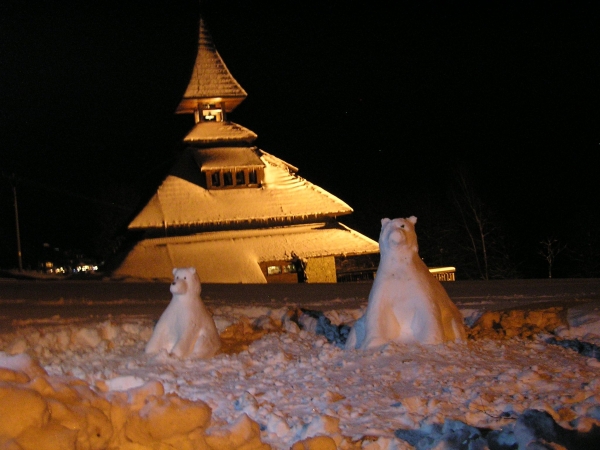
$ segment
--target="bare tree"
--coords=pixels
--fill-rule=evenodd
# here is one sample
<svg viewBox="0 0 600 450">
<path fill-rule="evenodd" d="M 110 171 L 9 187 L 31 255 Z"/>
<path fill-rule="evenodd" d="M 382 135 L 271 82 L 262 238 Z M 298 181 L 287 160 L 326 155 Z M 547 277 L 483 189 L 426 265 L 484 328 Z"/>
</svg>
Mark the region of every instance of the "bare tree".
<svg viewBox="0 0 600 450">
<path fill-rule="evenodd" d="M 552 278 L 552 270 L 554 262 L 556 258 L 566 247 L 566 245 L 559 242 L 559 240 L 553 237 L 548 237 L 540 242 L 541 248 L 539 254 L 544 257 L 548 264 L 548 278 Z"/>
<path fill-rule="evenodd" d="M 471 276 L 486 280 L 493 278 L 507 278 L 517 276 L 517 271 L 511 259 L 502 227 L 491 209 L 482 200 L 478 194 L 465 168 L 458 168 L 454 173 L 455 188 L 450 192 L 451 200 L 458 217 L 458 224 L 462 232 L 457 237 L 465 254 L 464 260 L 471 259 L 465 266 L 465 270 L 470 265 Z"/>
<path fill-rule="evenodd" d="M 453 200 L 461 221 L 463 227 L 467 234 L 472 254 L 481 278 L 485 280 L 489 280 L 488 248 L 487 250 L 486 239 L 490 231 L 485 205 L 475 193 L 470 183 L 464 170 L 457 170 L 456 177 L 458 191 L 452 191 Z"/>
</svg>

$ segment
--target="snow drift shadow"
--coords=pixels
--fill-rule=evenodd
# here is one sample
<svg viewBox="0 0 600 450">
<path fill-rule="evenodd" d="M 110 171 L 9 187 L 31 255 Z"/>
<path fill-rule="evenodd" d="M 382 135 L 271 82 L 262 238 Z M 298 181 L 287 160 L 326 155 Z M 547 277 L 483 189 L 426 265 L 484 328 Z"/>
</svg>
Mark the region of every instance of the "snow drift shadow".
<svg viewBox="0 0 600 450">
<path fill-rule="evenodd" d="M 574 350 L 580 354 L 587 357 L 594 358 L 600 362 L 600 347 L 594 344 L 576 339 L 559 339 L 552 337 L 546 340 L 547 343 L 561 346 L 569 349 Z"/>
<path fill-rule="evenodd" d="M 526 448 L 555 448 L 554 444 L 559 445 L 569 450 L 576 450 L 597 449 L 600 442 L 600 427 L 593 425 L 590 431 L 586 433 L 566 429 L 557 424 L 548 412 L 532 409 L 528 409 L 519 416 L 514 423 L 498 430 L 480 429 L 456 420 L 448 420 L 441 424 L 428 424 L 417 430 L 396 430 L 395 436 L 407 442 L 418 450 L 427 450 L 435 448 L 462 449 L 475 449 L 506 450 Z"/>
</svg>

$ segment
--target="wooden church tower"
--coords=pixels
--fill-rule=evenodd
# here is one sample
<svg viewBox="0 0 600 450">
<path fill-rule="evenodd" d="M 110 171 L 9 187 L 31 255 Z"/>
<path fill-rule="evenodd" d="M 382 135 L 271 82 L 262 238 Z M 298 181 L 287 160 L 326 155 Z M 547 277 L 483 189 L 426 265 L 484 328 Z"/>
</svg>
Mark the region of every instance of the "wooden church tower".
<svg viewBox="0 0 600 450">
<path fill-rule="evenodd" d="M 180 114 L 194 114 L 195 125 L 183 140 L 187 147 L 150 200 L 129 225 L 130 230 L 143 231 L 143 239 L 135 245 L 112 275 L 116 278 L 171 280 L 173 267 L 195 266 L 203 283 L 261 283 L 301 281 L 302 261 L 308 282 L 341 282 L 349 273 L 345 268 L 355 268 L 360 257 L 378 259 L 378 243 L 338 222 L 337 217 L 349 214 L 354 210 L 343 201 L 297 175 L 298 168 L 252 145 L 258 136 L 254 132 L 228 120 L 228 116 L 248 95 L 232 76 L 215 47 L 203 20 L 200 19 L 198 51 L 190 82 L 176 111 Z M 375 267 L 366 269 L 373 273 Z"/>
</svg>

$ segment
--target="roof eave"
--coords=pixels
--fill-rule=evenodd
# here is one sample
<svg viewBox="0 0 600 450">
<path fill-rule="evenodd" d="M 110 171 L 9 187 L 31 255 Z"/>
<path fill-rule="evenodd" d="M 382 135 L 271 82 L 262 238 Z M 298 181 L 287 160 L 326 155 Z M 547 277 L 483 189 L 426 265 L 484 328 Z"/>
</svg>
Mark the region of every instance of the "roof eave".
<svg viewBox="0 0 600 450">
<path fill-rule="evenodd" d="M 334 212 L 314 214 L 296 215 L 258 218 L 260 217 L 241 219 L 228 219 L 208 221 L 180 222 L 142 223 L 136 223 L 135 219 L 128 227 L 129 230 L 161 230 L 177 228 L 184 229 L 198 227 L 198 228 L 211 227 L 230 227 L 233 225 L 243 225 L 252 226 L 255 224 L 266 224 L 270 226 L 277 223 L 291 225 L 299 225 L 304 223 L 329 219 L 351 214 L 354 210 L 342 210 Z"/>
<path fill-rule="evenodd" d="M 238 96 L 234 97 L 184 97 L 179 104 L 175 112 L 177 114 L 191 114 L 198 109 L 198 105 L 211 104 L 221 104 L 226 113 L 232 112 L 246 97 L 244 96 Z"/>
</svg>

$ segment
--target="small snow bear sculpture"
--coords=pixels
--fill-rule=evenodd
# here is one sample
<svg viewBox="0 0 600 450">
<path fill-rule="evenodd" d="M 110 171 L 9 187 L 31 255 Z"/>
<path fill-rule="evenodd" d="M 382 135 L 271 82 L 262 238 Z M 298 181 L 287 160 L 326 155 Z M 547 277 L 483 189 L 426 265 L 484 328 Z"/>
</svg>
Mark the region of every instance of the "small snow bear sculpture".
<svg viewBox="0 0 600 450">
<path fill-rule="evenodd" d="M 441 284 L 431 273 L 418 254 L 418 244 L 414 226 L 418 218 L 412 216 L 408 218 L 383 219 L 379 240 L 380 252 L 380 262 L 376 277 L 370 292 L 366 312 L 355 324 L 351 330 L 345 345 L 346 349 L 368 349 L 378 347 L 389 342 L 435 344 L 455 340 L 466 340 L 466 334 L 461 313 L 449 297 Z"/>
<path fill-rule="evenodd" d="M 145 352 L 150 354 L 157 353 L 164 349 L 168 353 L 181 358 L 189 357 L 208 358 L 214 356 L 221 347 L 221 341 L 215 324 L 211 315 L 200 298 L 201 286 L 199 277 L 194 267 L 173 269 L 174 280 L 171 285 L 172 300 L 161 316 L 155 327 L 152 335 L 145 348 Z"/>
</svg>

